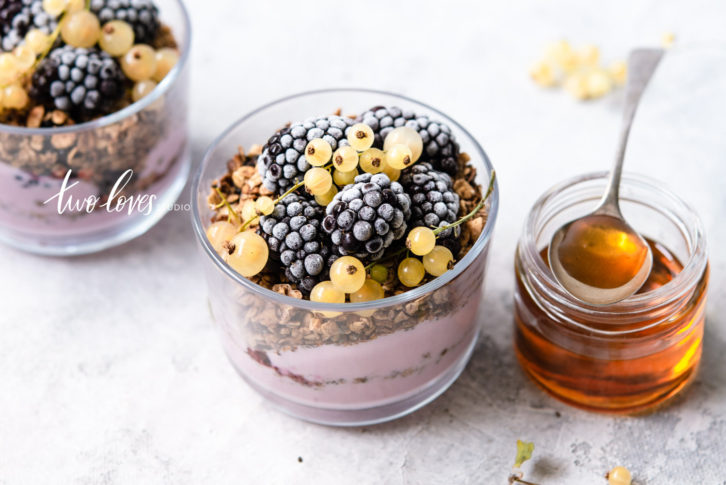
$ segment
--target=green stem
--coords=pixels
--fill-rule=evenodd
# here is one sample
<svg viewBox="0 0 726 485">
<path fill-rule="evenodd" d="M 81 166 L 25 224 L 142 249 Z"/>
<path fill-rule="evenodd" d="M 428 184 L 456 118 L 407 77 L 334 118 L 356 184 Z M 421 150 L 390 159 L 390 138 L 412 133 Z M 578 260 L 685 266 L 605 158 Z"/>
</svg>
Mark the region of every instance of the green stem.
<svg viewBox="0 0 726 485">
<path fill-rule="evenodd" d="M 442 232 L 460 225 L 467 221 L 476 215 L 482 208 L 489 197 L 493 191 L 496 178 L 496 172 L 492 171 L 487 191 L 485 195 L 479 203 L 475 206 L 473 210 L 463 217 L 457 221 L 448 225 L 442 226 L 433 230 L 434 234 L 438 236 Z"/>
<path fill-rule="evenodd" d="M 231 222 L 231 217 L 234 216 L 237 220 L 241 222 L 240 216 L 236 212 L 229 203 L 224 195 L 218 187 L 214 187 L 214 189 L 220 197 L 223 205 L 227 207 L 228 211 L 228 222 L 232 223 Z"/>
<path fill-rule="evenodd" d="M 282 200 L 289 195 L 304 185 L 304 180 L 294 185 L 284 193 L 276 199 L 274 201 L 274 205 L 276 205 Z M 253 221 L 254 221 L 260 218 L 259 214 L 243 224 L 241 228 L 240 227 L 240 232 L 242 232 L 248 228 Z"/>
<path fill-rule="evenodd" d="M 276 205 L 282 200 L 289 195 L 304 185 L 304 181 L 301 181 L 296 184 L 276 199 L 274 200 L 274 204 Z"/>
</svg>

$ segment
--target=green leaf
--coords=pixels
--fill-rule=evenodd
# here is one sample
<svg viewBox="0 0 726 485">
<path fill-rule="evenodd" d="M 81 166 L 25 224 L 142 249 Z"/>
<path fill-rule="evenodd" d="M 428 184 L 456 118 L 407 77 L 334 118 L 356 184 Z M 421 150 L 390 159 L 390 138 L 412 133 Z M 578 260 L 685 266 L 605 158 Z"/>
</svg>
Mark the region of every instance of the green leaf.
<svg viewBox="0 0 726 485">
<path fill-rule="evenodd" d="M 517 450 L 514 467 L 518 468 L 525 462 L 531 458 L 535 447 L 534 443 L 530 442 L 525 442 L 517 439 Z"/>
</svg>

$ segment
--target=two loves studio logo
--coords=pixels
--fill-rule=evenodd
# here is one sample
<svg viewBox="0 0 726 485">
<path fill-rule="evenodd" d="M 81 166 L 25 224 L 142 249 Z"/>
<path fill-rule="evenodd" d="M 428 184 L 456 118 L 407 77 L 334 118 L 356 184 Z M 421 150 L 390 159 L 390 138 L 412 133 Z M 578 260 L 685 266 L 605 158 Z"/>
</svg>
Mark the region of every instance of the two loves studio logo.
<svg viewBox="0 0 726 485">
<path fill-rule="evenodd" d="M 128 169 L 119 177 L 106 197 L 95 195 L 88 195 L 82 198 L 74 197 L 70 191 L 79 184 L 77 180 L 71 183 L 72 170 L 68 170 L 63 180 L 60 191 L 42 203 L 46 206 L 56 200 L 58 215 L 66 212 L 89 213 L 99 210 L 105 210 L 110 213 L 117 213 L 126 212 L 130 215 L 136 213 L 147 215 L 151 214 L 154 208 L 155 194 L 139 194 L 127 196 L 123 194 L 123 190 L 131 180 L 134 174 L 133 170 Z"/>
</svg>

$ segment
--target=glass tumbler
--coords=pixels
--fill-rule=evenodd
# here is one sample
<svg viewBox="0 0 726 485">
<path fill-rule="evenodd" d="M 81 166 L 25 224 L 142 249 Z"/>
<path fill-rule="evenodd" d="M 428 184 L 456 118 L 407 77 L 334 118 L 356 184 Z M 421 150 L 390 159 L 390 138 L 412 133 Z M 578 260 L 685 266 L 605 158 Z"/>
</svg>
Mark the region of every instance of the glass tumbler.
<svg viewBox="0 0 726 485">
<path fill-rule="evenodd" d="M 389 93 L 357 89 L 335 89 L 305 93 L 285 98 L 262 107 L 243 117 L 219 137 L 208 150 L 192 185 L 193 224 L 202 250 L 211 313 L 230 361 L 247 383 L 283 411 L 306 420 L 330 425 L 361 425 L 377 423 L 405 415 L 433 400 L 453 382 L 464 368 L 473 350 L 479 331 L 478 318 L 488 251 L 498 209 L 498 193 L 496 186 L 488 201 L 488 218 L 479 238 L 463 259 L 442 276 L 402 294 L 367 303 L 330 304 L 292 298 L 257 285 L 233 271 L 212 248 L 204 234 L 212 215 L 206 200 L 213 182 L 226 172 L 226 164 L 240 145 L 248 149 L 251 145 L 264 143 L 272 134 L 286 123 L 342 108 L 345 113 L 360 113 L 376 105 L 398 106 L 448 123 L 461 146 L 462 152 L 467 152 L 478 171 L 478 184 L 487 186 L 492 167 L 485 153 L 475 139 L 455 121 L 437 110 L 416 101 Z"/>
<path fill-rule="evenodd" d="M 515 351 L 524 370 L 549 393 L 574 406 L 594 411 L 631 414 L 650 410 L 678 394 L 696 375 L 701 356 L 709 271 L 705 236 L 700 219 L 688 205 L 656 181 L 646 177 L 627 174 L 622 178 L 620 204 L 626 220 L 651 242 L 654 252 L 654 266 L 648 281 L 640 292 L 620 302 L 603 306 L 586 304 L 569 295 L 555 280 L 544 258 L 552 234 L 565 223 L 592 212 L 604 192 L 608 174 L 600 172 L 580 176 L 564 182 L 549 190 L 536 202 L 527 219 L 515 255 L 516 285 L 514 299 Z"/>
<path fill-rule="evenodd" d="M 149 95 L 119 111 L 89 122 L 53 128 L 34 128 L 0 125 L 0 240 L 22 250 L 49 255 L 68 255 L 94 252 L 125 242 L 144 233 L 166 214 L 184 187 L 189 173 L 191 158 L 187 141 L 188 61 L 191 34 L 188 14 L 180 0 L 157 0 L 161 21 L 170 27 L 180 50 L 180 61 Z"/>
</svg>

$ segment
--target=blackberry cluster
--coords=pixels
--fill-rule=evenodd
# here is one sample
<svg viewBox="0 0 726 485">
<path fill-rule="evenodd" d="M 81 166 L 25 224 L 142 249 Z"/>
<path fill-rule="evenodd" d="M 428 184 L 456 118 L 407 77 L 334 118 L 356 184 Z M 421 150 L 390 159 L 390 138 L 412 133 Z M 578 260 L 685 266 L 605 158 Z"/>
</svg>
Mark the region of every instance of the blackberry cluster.
<svg viewBox="0 0 726 485">
<path fill-rule="evenodd" d="M 127 22 L 134 29 L 135 43 L 151 44 L 155 38 L 160 27 L 159 14 L 158 9 L 152 0 L 91 0 L 90 5 L 90 9 L 98 18 L 102 25 L 112 20 L 121 20 Z"/>
<path fill-rule="evenodd" d="M 411 197 L 411 216 L 410 227 L 422 226 L 431 228 L 440 227 L 454 222 L 458 219 L 459 205 L 459 196 L 453 189 L 453 183 L 451 177 L 446 173 L 435 170 L 429 162 L 418 162 L 410 168 L 402 173 L 400 182 L 404 189 Z M 441 237 L 449 237 L 453 230 L 447 229 L 441 233 Z"/>
<path fill-rule="evenodd" d="M 82 119 L 114 112 L 116 102 L 123 96 L 126 79 L 119 65 L 110 55 L 96 48 L 77 48 L 67 45 L 55 49 L 42 61 L 32 76 L 31 96 L 51 109 L 57 109 L 68 112 Z"/>
<path fill-rule="evenodd" d="M 12 50 L 20 44 L 23 40 L 28 31 L 32 28 L 36 28 L 49 35 L 56 27 L 57 23 L 55 19 L 45 12 L 42 6 L 42 0 L 0 0 L 0 46 L 2 50 L 7 52 Z"/>
<path fill-rule="evenodd" d="M 344 187 L 326 208 L 327 215 L 323 220 L 321 228 L 330 235 L 333 253 L 337 255 L 353 255 L 365 262 L 380 259 L 384 252 L 394 241 L 402 238 L 405 234 L 407 226 L 406 222 L 410 217 L 411 200 L 399 182 L 392 182 L 384 173 L 373 175 L 366 173 L 355 177 L 355 183 Z"/>
<path fill-rule="evenodd" d="M 454 176 L 458 169 L 459 146 L 449 126 L 444 123 L 432 120 L 428 116 L 418 115 L 409 110 L 402 110 L 397 107 L 385 107 L 377 106 L 360 115 L 359 121 L 368 125 L 373 129 L 375 136 L 375 147 L 382 148 L 386 135 L 396 127 L 407 126 L 417 131 L 423 140 L 423 152 L 420 160 L 430 162 L 434 168 Z"/>
<path fill-rule="evenodd" d="M 281 195 L 294 184 L 296 180 L 300 181 L 310 166 L 305 157 L 304 152 L 309 141 L 316 138 L 321 138 L 330 144 L 333 150 L 348 144 L 345 137 L 347 129 L 354 123 L 351 119 L 333 115 L 309 119 L 303 122 L 295 123 L 275 133 L 267 142 L 258 158 L 258 170 L 262 176 L 264 187 Z"/>
<path fill-rule="evenodd" d="M 320 222 L 324 214 L 324 209 L 314 202 L 294 194 L 290 194 L 279 202 L 272 213 L 260 219 L 260 234 L 267 242 L 271 259 L 278 261 L 285 269 L 285 275 L 292 282 L 296 284 L 300 290 L 309 293 L 318 282 L 327 275 L 330 266 L 335 259 L 320 227 Z"/>
</svg>

